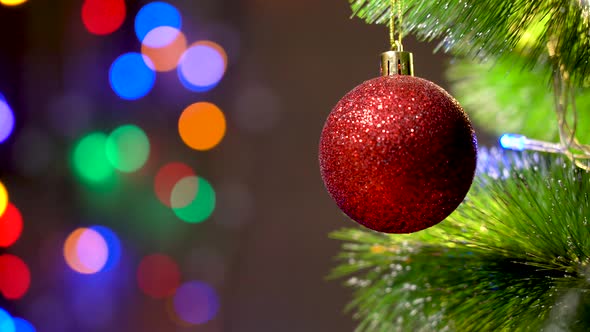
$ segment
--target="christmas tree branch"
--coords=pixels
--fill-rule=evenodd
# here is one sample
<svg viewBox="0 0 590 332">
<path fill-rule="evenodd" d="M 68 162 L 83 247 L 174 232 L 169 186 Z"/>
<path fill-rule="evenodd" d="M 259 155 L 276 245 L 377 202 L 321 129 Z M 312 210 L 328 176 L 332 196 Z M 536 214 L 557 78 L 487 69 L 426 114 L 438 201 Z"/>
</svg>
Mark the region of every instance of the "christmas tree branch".
<svg viewBox="0 0 590 332">
<path fill-rule="evenodd" d="M 590 234 L 587 217 L 590 213 L 590 174 L 576 168 L 568 161 L 554 155 L 545 158 L 538 155 L 481 149 L 476 180 L 466 200 L 457 211 L 439 225 L 420 232 L 404 235 L 385 235 L 359 229 L 340 230 L 332 236 L 345 242 L 339 258 L 341 264 L 333 272 L 333 277 L 348 277 L 347 285 L 355 288 L 355 298 L 349 307 L 360 322 L 356 331 L 489 331 L 588 330 L 590 326 L 589 312 Z"/>
<path fill-rule="evenodd" d="M 563 68 L 577 86 L 581 86 L 590 72 L 590 64 L 587 60 L 590 55 L 590 38 L 588 34 L 590 27 L 590 2 L 578 0 L 544 0 L 534 1 L 526 0 L 498 1 L 463 0 L 404 0 L 403 29 L 404 33 L 412 33 L 421 39 L 430 41 L 436 39 L 442 39 L 439 45 L 444 51 L 485 60 L 489 57 L 504 57 L 515 52 L 524 57 L 526 66 L 533 67 L 538 64 L 544 64 L 549 60 Z M 388 24 L 390 15 L 391 0 L 349 0 L 354 15 L 369 23 Z M 546 75 L 549 82 L 551 66 L 542 66 L 547 69 Z M 553 57 L 548 57 L 548 47 Z"/>
<path fill-rule="evenodd" d="M 531 70 L 522 70 L 523 58 L 515 56 L 511 56 L 504 59 L 486 63 L 481 63 L 466 59 L 455 59 L 452 64 L 447 70 L 446 75 L 450 83 L 450 91 L 459 101 L 476 125 L 489 129 L 499 136 L 506 133 L 518 133 L 534 139 L 554 142 L 559 140 L 558 126 L 553 93 L 550 85 L 545 76 L 545 71 L 540 68 L 535 68 Z M 586 88 L 575 89 L 578 117 L 578 128 L 582 129 L 576 131 L 577 138 L 582 142 L 590 142 L 590 132 L 582 128 L 590 128 L 590 90 Z M 573 122 L 570 116 L 568 121 Z"/>
</svg>

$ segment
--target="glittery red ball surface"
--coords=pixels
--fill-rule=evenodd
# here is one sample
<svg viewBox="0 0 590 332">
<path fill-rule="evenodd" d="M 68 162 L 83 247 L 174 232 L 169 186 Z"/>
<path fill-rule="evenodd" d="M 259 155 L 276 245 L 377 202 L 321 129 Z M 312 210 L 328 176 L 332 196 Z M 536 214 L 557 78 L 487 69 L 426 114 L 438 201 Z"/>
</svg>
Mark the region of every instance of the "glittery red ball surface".
<svg viewBox="0 0 590 332">
<path fill-rule="evenodd" d="M 471 123 L 458 102 L 443 89 L 432 82 L 412 76 L 397 75 L 386 77 L 379 77 L 362 83 L 343 97 L 328 116 L 320 138 L 319 156 L 321 175 L 328 191 L 342 211 L 355 221 L 373 230 L 389 233 L 410 233 L 425 229 L 442 221 L 462 202 L 472 183 L 476 165 L 477 143 Z"/>
</svg>

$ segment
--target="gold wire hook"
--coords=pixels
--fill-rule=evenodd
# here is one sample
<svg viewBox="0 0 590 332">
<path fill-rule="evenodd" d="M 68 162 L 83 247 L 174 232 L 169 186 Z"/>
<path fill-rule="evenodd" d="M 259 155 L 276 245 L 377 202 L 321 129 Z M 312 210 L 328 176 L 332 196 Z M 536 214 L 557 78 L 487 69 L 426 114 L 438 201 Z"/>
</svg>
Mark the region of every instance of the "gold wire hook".
<svg viewBox="0 0 590 332">
<path fill-rule="evenodd" d="M 403 7 L 403 0 L 391 0 L 391 8 L 389 20 L 389 33 L 391 48 L 391 50 L 396 51 L 403 51 L 402 39 Z M 398 22 L 397 35 L 398 33 L 397 40 L 395 36 L 396 32 L 395 19 L 397 15 Z"/>
<path fill-rule="evenodd" d="M 386 76 L 405 75 L 414 76 L 413 57 L 412 53 L 408 52 L 404 52 L 402 42 L 402 26 L 403 4 L 403 0 L 390 0 L 391 8 L 390 7 L 389 26 L 389 33 L 391 48 L 391 50 L 381 54 L 381 75 Z M 396 15 L 398 25 L 396 30 Z M 398 34 L 396 39 L 396 32 Z"/>
</svg>

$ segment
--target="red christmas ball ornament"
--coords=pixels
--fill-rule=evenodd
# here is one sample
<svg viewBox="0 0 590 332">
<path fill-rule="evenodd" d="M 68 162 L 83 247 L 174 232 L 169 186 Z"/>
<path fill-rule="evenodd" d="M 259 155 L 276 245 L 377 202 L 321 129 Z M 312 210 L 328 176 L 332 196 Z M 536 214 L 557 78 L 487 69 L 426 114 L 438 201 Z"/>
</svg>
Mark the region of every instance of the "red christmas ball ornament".
<svg viewBox="0 0 590 332">
<path fill-rule="evenodd" d="M 361 225 L 374 230 L 387 233 L 410 233 L 422 230 L 439 223 L 458 207 L 469 190 L 475 173 L 477 149 L 476 137 L 469 119 L 457 101 L 443 89 L 430 81 L 408 75 L 389 74 L 365 82 L 353 89 L 340 100 L 329 115 L 321 134 L 319 152 L 321 176 L 329 193 L 343 212 Z"/>
</svg>

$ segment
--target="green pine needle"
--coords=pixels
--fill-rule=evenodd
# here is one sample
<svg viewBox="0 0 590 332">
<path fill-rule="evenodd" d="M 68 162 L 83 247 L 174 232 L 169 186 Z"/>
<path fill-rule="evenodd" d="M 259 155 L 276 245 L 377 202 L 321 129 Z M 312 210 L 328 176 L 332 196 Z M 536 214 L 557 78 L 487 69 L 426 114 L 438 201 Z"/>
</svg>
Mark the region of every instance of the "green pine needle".
<svg viewBox="0 0 590 332">
<path fill-rule="evenodd" d="M 502 57 L 515 52 L 527 58 L 526 65 L 531 68 L 539 64 L 546 64 L 548 57 L 548 44 L 554 45 L 556 53 L 553 64 L 563 64 L 575 83 L 581 86 L 590 72 L 590 38 L 588 34 L 590 27 L 590 5 L 587 1 L 573 0 L 522 0 L 500 1 L 465 0 L 403 0 L 405 7 L 403 21 L 404 33 L 412 33 L 421 39 L 430 41 L 436 39 L 442 40 L 439 46 L 455 54 L 466 55 L 485 60 L 490 56 Z M 389 20 L 391 0 L 349 0 L 354 15 L 370 23 L 386 24 Z M 542 66 L 548 69 L 546 73 L 549 79 L 551 66 Z"/>
<path fill-rule="evenodd" d="M 590 175 L 558 157 L 542 158 L 535 154 L 521 154 L 481 149 L 478 173 L 473 186 L 464 203 L 453 214 L 440 224 L 420 232 L 402 235 L 379 234 L 365 229 L 345 229 L 333 233 L 332 237 L 345 242 L 339 258 L 340 264 L 330 276 L 335 278 L 348 277 L 347 285 L 356 288 L 355 297 L 348 308 L 354 311 L 359 323 L 357 331 L 573 331 L 590 330 L 590 285 L 590 230 L 587 219 L 590 215 Z"/>
<path fill-rule="evenodd" d="M 447 76 L 451 83 L 451 91 L 454 96 L 462 105 L 475 123 L 490 130 L 499 135 L 506 133 L 516 133 L 525 135 L 531 138 L 557 142 L 559 137 L 557 118 L 555 112 L 554 98 L 548 82 L 545 78 L 544 71 L 537 68 L 530 70 L 521 70 L 522 58 L 512 56 L 508 59 L 485 63 L 479 63 L 465 59 L 461 60 L 455 60 L 447 70 Z M 576 137 L 584 143 L 590 143 L 590 131 L 583 129 L 590 128 L 590 90 L 586 88 L 580 88 L 577 92 L 578 128 Z"/>
</svg>

